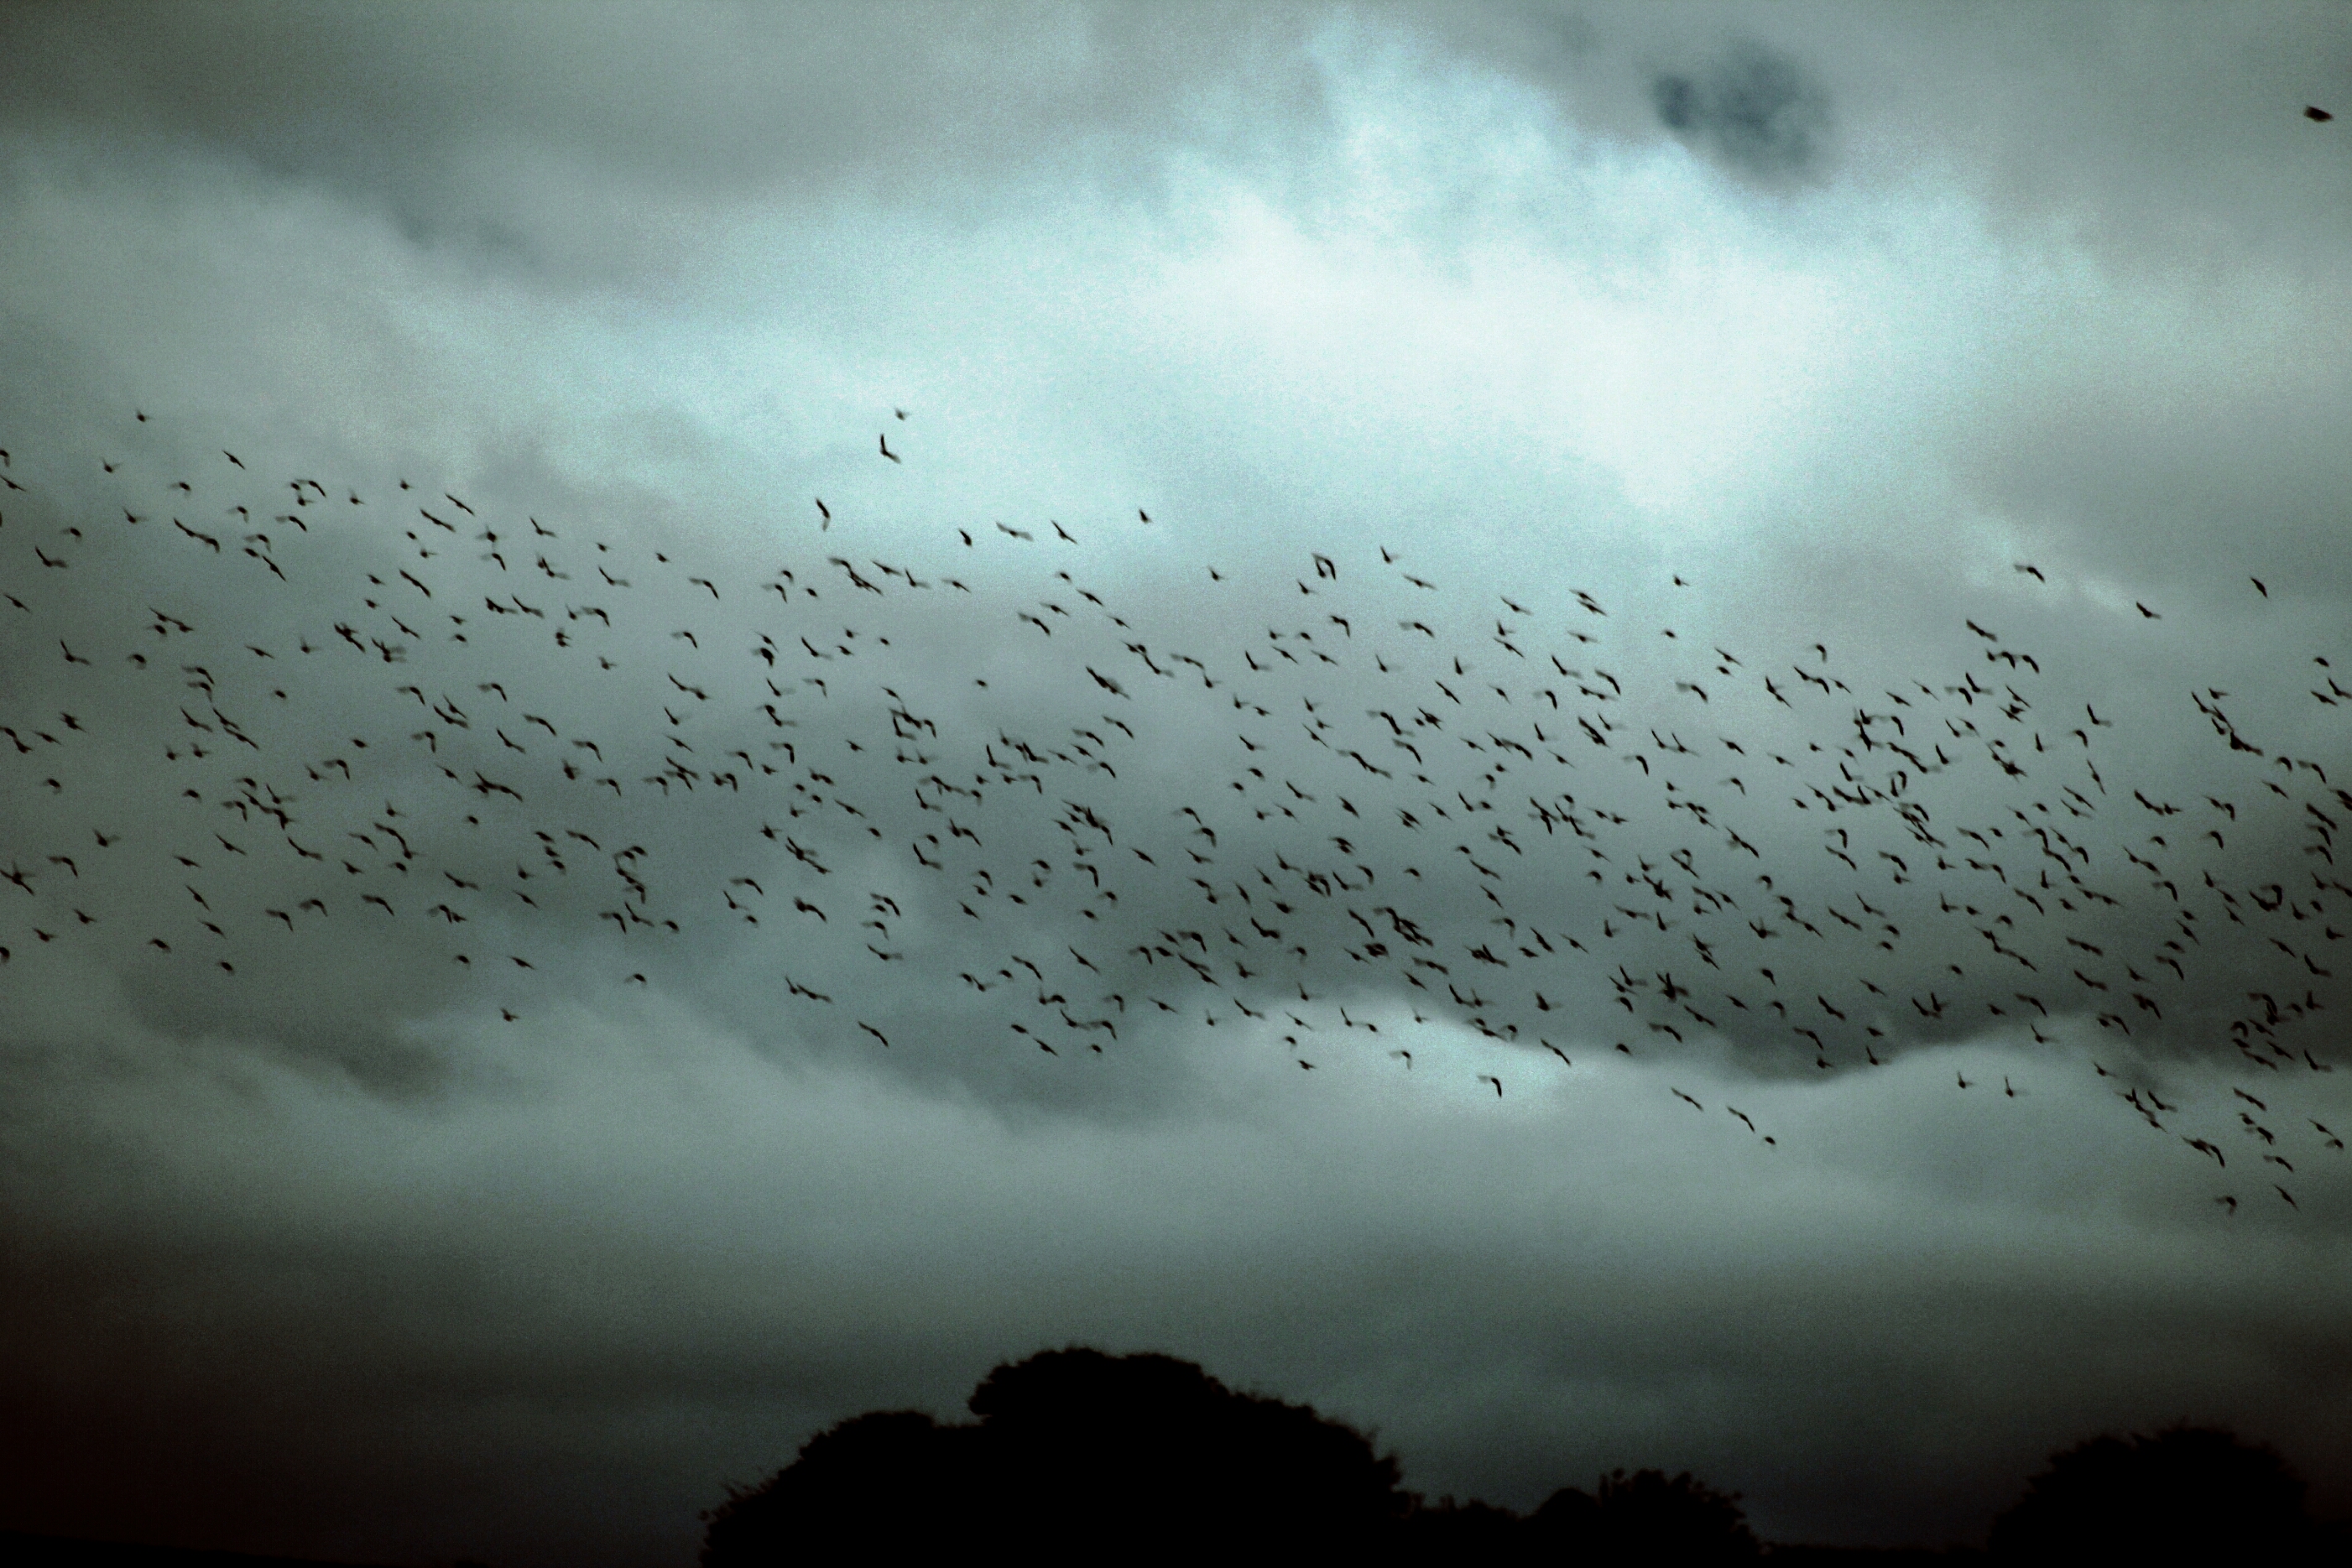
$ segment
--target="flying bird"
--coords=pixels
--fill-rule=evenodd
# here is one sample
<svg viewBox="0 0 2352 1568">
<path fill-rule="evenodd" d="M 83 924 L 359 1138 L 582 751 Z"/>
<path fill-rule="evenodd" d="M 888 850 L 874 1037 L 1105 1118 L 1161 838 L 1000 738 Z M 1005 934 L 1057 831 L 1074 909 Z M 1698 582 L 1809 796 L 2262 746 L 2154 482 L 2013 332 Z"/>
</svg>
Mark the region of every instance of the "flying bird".
<svg viewBox="0 0 2352 1568">
<path fill-rule="evenodd" d="M 521 944 L 576 889 L 609 939 L 640 946 L 765 940 L 765 880 L 802 915 L 785 951 L 898 963 L 913 986 L 945 963 L 1044 1054 L 1148 1017 L 1211 996 L 1194 1028 L 1264 1019 L 1281 997 L 1297 1043 L 1337 1013 L 1329 1040 L 1378 1030 L 1332 995 L 1404 993 L 1500 1048 L 1567 1052 L 1535 1033 L 1592 995 L 1681 1050 L 1694 1027 L 1758 1052 L 1795 1037 L 1824 1072 L 1893 1061 L 1904 1036 L 1965 1015 L 2025 1022 L 2037 1047 L 2060 1041 L 2067 1007 L 1986 980 L 2012 963 L 2131 999 L 2135 1018 L 2080 1009 L 2081 1027 L 2164 1031 L 2208 1017 L 2261 1093 L 2241 1095 L 2266 1144 L 2307 1106 L 2274 1075 L 2331 1071 L 2304 1043 L 2336 1000 L 2336 862 L 2352 795 L 2233 719 L 2243 699 L 2200 680 L 2189 722 L 2218 769 L 2199 793 L 2162 767 L 2153 709 L 2132 708 L 2143 744 L 2110 757 L 2090 686 L 1991 631 L 1986 607 L 1953 606 L 1975 664 L 1921 650 L 1860 697 L 1866 665 L 1795 663 L 1795 680 L 1706 621 L 1626 653 L 1594 594 L 1526 579 L 1465 593 L 1404 572 L 1360 583 L 1337 553 L 1208 570 L 1237 619 L 1266 607 L 1266 640 L 1228 641 L 1181 597 L 1123 596 L 1072 528 L 1048 521 L 1065 552 L 1010 552 L 995 584 L 933 576 L 939 549 L 977 550 L 973 528 L 909 525 L 888 562 L 835 559 L 857 615 L 798 558 L 769 573 L 775 606 L 742 608 L 717 584 L 742 564 L 675 545 L 630 568 L 630 545 L 530 524 L 545 579 L 634 591 L 610 605 L 520 601 L 495 526 L 478 559 L 392 528 L 372 570 L 320 549 L 300 512 L 331 496 L 322 478 L 294 480 L 294 528 L 242 535 L 244 555 L 299 583 L 324 649 L 271 606 L 235 611 L 185 559 L 164 573 L 178 615 L 130 601 L 80 565 L 84 528 L 153 551 L 135 496 L 27 541 L 74 596 L 10 595 L 6 612 L 66 628 L 54 717 L 19 703 L 1 728 L 57 847 L 133 807 L 161 856 L 236 817 L 239 883 L 189 890 L 222 944 L 270 940 L 248 912 L 305 934 L 338 887 L 394 919 L 394 887 L 451 885 L 433 932 L 502 918 Z M 132 891 L 121 857 L 100 854 L 89 873 L 58 860 L 89 910 L 44 916 L 56 886 L 12 866 L 41 944 L 136 946 L 99 899 Z M 150 769 L 100 776 L 100 751 L 140 727 L 121 680 L 184 706 Z M 724 597 L 737 641 L 678 631 L 629 607 L 649 593 Z M 872 867 L 865 915 L 836 934 L 806 893 Z M 1742 773 L 1718 778 L 1675 727 L 1703 713 Z M 397 687 L 355 686 L 331 665 L 347 650 L 403 669 Z M 2301 847 L 2294 879 L 2243 853 L 2247 841 Z M 998 646 L 1003 607 L 1055 643 Z M 1207 782 L 1175 813 L 1140 804 L 1193 777 Z M 1584 911 L 1543 891 L 1569 881 L 1611 894 Z M 184 642 L 179 674 L 124 643 Z M 2199 795 L 2233 828 L 2169 824 Z M 2125 1108 L 2153 1122 L 2171 1108 L 2138 1090 Z M 375 724 L 415 699 L 428 727 Z M 177 533 L 219 555 L 225 541 L 174 518 Z M 500 696 L 492 722 L 449 694 Z M 2182 1137 L 2187 1155 L 2227 1162 L 2217 1142 Z M 1599 778 L 1587 746 L 1633 763 Z M 788 977 L 793 1001 L 833 998 Z M 1298 616 L 1292 585 L 1324 600 Z M 886 872 L 872 852 L 910 846 Z"/>
</svg>

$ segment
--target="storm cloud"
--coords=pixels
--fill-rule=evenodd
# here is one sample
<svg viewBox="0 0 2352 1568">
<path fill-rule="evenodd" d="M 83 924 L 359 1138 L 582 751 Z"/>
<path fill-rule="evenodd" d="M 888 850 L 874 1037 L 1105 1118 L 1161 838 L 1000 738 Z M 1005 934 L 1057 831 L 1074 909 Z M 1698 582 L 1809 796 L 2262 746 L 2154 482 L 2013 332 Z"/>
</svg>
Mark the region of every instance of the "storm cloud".
<svg viewBox="0 0 2352 1568">
<path fill-rule="evenodd" d="M 1696 76 L 1671 72 L 1657 77 L 1651 89 L 1660 122 L 1679 135 L 1705 146 L 1741 172 L 1767 179 L 1811 174 L 1824 153 L 1831 118 L 1826 94 L 1802 76 L 1793 62 L 1751 44 L 1736 47 Z"/>
<path fill-rule="evenodd" d="M 2347 468 L 2343 123 L 2305 120 L 2344 28 L 2335 10 L 1358 7 L 994 9 L 18 7 L 0 28 L 0 1195 L 8 1229 L 0 1385 L 38 1438 L 0 1524 L 376 1559 L 685 1563 L 699 1511 L 857 1410 L 954 1405 L 992 1363 L 1061 1343 L 1165 1351 L 1379 1431 L 1415 1489 L 1525 1504 L 1614 1465 L 1695 1469 L 1779 1539 L 1974 1539 L 2044 1452 L 2103 1428 L 2212 1419 L 2278 1443 L 2335 1512 L 2349 1507 L 2343 965 Z"/>
</svg>

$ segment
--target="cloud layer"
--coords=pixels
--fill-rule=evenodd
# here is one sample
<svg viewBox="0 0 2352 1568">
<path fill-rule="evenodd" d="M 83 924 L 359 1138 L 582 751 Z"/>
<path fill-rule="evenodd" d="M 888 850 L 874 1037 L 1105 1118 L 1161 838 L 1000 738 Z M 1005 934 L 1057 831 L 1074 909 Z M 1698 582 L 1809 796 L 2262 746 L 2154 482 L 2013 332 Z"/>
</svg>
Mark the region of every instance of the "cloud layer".
<svg viewBox="0 0 2352 1568">
<path fill-rule="evenodd" d="M 0 887 L 11 1355 L 0 1375 L 52 1439 L 9 1522 L 363 1556 L 685 1562 L 698 1510 L 841 1415 L 905 1402 L 948 1412 L 992 1362 L 1066 1341 L 1160 1350 L 1379 1429 L 1417 1488 L 1525 1504 L 1608 1465 L 1660 1464 L 1742 1490 L 1768 1537 L 1969 1537 L 2045 1450 L 2100 1427 L 2215 1418 L 2279 1442 L 2342 1509 L 2346 1102 L 2334 1020 L 2344 632 L 2344 160 L 2301 110 L 2340 16 L 2102 11 L 1234 9 L 1182 34 L 1115 6 L 1016 12 L 20 11 L 0 42 L 0 404 L 7 847 L 30 885 Z M 125 1455 L 186 1478 L 181 1491 L 116 1496 Z"/>
</svg>

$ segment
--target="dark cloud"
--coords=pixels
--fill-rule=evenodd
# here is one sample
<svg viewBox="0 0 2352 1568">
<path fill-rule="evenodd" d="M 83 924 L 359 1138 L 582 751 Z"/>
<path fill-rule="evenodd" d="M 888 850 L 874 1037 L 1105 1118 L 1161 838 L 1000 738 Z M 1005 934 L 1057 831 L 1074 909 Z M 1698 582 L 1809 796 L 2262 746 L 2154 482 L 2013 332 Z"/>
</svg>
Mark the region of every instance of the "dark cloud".
<svg viewBox="0 0 2352 1568">
<path fill-rule="evenodd" d="M 1659 122 L 1683 139 L 1705 148 L 1746 176 L 1770 181 L 1817 174 L 1832 125 L 1829 96 L 1821 84 L 1809 78 L 1795 61 L 1752 42 L 1741 42 L 1696 72 L 1660 74 L 1649 88 Z"/>
<path fill-rule="evenodd" d="M 708 10 L 662 5 L 422 5 L 399 11 L 334 13 L 263 3 L 187 9 L 134 0 L 95 7 L 17 7 L 0 32 L 0 120 L 26 138 L 67 140 L 84 156 L 151 171 L 194 152 L 243 162 L 276 179 L 318 185 L 383 209 L 415 243 L 519 267 L 552 284 L 654 281 L 670 273 L 730 207 L 757 200 L 955 206 L 981 190 L 1037 179 L 1136 193 L 1153 185 L 1165 151 L 1180 143 L 1288 142 L 1321 120 L 1317 80 L 1298 56 L 1307 24 L 1296 7 L 1229 7 L 1201 17 L 1201 29 L 1167 29 L 1142 6 L 1050 6 L 1014 14 L 935 4 L 887 7 L 845 26 L 837 8 L 805 3 Z M 1249 102 L 1246 121 L 1232 112 L 1231 95 Z"/>
<path fill-rule="evenodd" d="M 2029 249 L 2072 248 L 2125 274 L 2263 260 L 2341 279 L 2338 216 L 2352 198 L 2352 169 L 2300 110 L 2341 79 L 2342 11 L 2321 3 L 2266 5 L 2256 29 L 2231 11 L 2105 4 L 1990 11 L 1964 6 L 1917 6 L 1900 27 L 1885 26 L 1879 7 L 1841 0 L 1761 5 L 1444 7 L 1421 14 L 1422 25 L 1465 57 L 1538 87 L 1580 132 L 1638 147 L 1669 135 L 1687 139 L 1733 171 L 1757 177 L 1780 166 L 1802 130 L 1822 160 L 1825 130 L 1839 187 L 1897 200 L 1927 185 L 1964 195 L 2004 239 Z M 1660 116 L 1665 82 L 1691 127 L 1677 131 Z M 1808 119 L 1808 104 L 1834 111 L 1827 128 Z M 1767 160 L 1760 171 L 1742 162 L 1742 148 Z"/>
</svg>

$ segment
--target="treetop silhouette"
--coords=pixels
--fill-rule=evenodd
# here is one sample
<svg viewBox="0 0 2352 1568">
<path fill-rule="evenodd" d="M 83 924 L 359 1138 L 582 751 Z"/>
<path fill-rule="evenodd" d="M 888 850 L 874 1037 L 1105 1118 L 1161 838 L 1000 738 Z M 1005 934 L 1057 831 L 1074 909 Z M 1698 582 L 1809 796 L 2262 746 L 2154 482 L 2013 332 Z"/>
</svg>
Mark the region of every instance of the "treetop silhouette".
<svg viewBox="0 0 2352 1568">
<path fill-rule="evenodd" d="M 756 1489 L 736 1491 L 712 1514 L 701 1562 L 709 1568 L 781 1563 L 796 1552 L 852 1547 L 863 1552 L 966 1546 L 981 1539 L 1047 1554 L 1158 1554 L 1168 1550 L 1315 1543 L 1319 1550 L 1370 1545 L 1412 1506 L 1393 1458 L 1377 1456 L 1367 1436 L 1302 1406 L 1233 1390 L 1192 1364 L 1159 1354 L 1119 1356 L 1072 1348 L 996 1367 L 970 1397 L 976 1425 L 943 1425 L 917 1411 L 857 1416 L 809 1440 L 795 1462 Z"/>
<path fill-rule="evenodd" d="M 761 1568 L 816 1556 L 888 1561 L 986 1547 L 1050 1563 L 1188 1559 L 1215 1552 L 1386 1563 L 1572 1563 L 1592 1568 L 1706 1568 L 1757 1562 L 1765 1554 L 1735 1493 L 1717 1492 L 1686 1472 L 1613 1469 L 1590 1491 L 1563 1487 L 1528 1516 L 1477 1500 L 1430 1502 L 1402 1488 L 1398 1459 L 1377 1453 L 1369 1435 L 1304 1405 L 1233 1389 L 1192 1363 L 1159 1354 L 1118 1355 L 1074 1347 L 995 1366 L 969 1396 L 970 1422 L 948 1424 L 909 1409 L 857 1415 L 808 1439 L 792 1464 L 709 1513 L 703 1568 Z M 2341 1531 L 2309 1520 L 2303 1486 L 2275 1452 L 2218 1429 L 2183 1427 L 2149 1436 L 2100 1437 L 2057 1454 L 1994 1525 L 1988 1554 L 1994 1563 L 2256 1563 L 2285 1568 L 2351 1560 Z M 1917 1562 L 1945 1555 L 1921 1549 L 1771 1548 L 1792 1562 Z"/>
<path fill-rule="evenodd" d="M 2095 1561 L 2316 1563 L 2326 1549 L 2324 1531 L 2305 1513 L 2305 1484 L 2268 1446 L 2245 1443 L 2226 1430 L 2183 1425 L 2153 1435 L 2102 1436 L 2052 1456 L 2048 1469 L 2030 1479 L 2022 1498 L 1995 1521 L 1988 1545 L 1996 1563 L 2050 1563 Z"/>
</svg>

